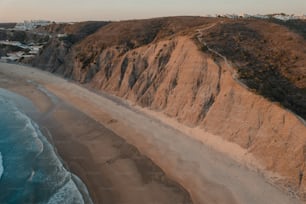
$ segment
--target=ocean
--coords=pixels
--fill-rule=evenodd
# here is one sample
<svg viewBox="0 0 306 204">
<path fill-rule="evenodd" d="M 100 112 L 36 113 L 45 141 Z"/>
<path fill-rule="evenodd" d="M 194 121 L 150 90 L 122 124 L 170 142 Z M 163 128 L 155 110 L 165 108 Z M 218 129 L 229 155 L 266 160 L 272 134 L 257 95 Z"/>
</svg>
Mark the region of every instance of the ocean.
<svg viewBox="0 0 306 204">
<path fill-rule="evenodd" d="M 40 130 L 39 126 L 21 110 L 19 104 L 31 104 L 24 98 L 0 88 L 0 203 L 3 204 L 64 204 L 75 204 L 92 203 L 85 185 L 80 179 L 65 168 L 61 160 L 57 154 L 54 148 Z"/>
</svg>

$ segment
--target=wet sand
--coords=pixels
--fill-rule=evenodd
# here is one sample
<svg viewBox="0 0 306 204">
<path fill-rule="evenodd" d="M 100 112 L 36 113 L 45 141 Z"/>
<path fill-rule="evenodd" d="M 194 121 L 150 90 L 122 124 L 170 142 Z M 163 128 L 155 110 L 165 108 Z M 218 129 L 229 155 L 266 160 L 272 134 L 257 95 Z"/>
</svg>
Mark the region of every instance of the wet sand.
<svg viewBox="0 0 306 204">
<path fill-rule="evenodd" d="M 0 87 L 17 93 L 30 99 L 39 111 L 25 110 L 39 125 L 44 134 L 56 148 L 66 167 L 80 178 L 86 184 L 93 202 L 99 204 L 139 204 L 143 203 L 180 204 L 188 204 L 192 202 L 188 193 L 179 185 L 167 177 L 163 171 L 148 158 L 140 153 L 136 148 L 126 142 L 113 132 L 102 125 L 56 97 L 40 86 L 32 81 L 18 78 L 10 77 L 0 74 Z M 115 123 L 116 121 L 110 119 L 109 123 Z"/>
</svg>

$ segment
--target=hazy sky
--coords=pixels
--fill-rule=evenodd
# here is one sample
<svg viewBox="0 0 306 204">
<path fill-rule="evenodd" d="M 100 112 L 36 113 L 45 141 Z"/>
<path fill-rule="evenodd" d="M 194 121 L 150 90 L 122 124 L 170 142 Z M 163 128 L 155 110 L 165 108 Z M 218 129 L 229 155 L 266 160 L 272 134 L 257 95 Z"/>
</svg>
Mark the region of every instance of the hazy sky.
<svg viewBox="0 0 306 204">
<path fill-rule="evenodd" d="M 300 14 L 306 14 L 306 0 L 149 0 L 63 0 L 0 0 L 0 22 L 17 21 L 36 19 L 42 19 L 58 21 L 102 20 L 116 20 L 127 19 L 144 18 L 164 16 L 185 15 L 199 15 L 233 13 L 247 13 L 254 14 L 259 13 L 263 14 L 280 12 Z"/>
</svg>

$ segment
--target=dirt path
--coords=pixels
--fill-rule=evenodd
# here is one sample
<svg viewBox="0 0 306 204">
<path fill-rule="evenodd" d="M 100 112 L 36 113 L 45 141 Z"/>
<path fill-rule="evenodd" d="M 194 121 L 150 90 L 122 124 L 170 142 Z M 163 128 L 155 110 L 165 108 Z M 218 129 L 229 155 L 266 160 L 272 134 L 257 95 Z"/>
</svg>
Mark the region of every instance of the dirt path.
<svg viewBox="0 0 306 204">
<path fill-rule="evenodd" d="M 172 178 L 178 182 L 189 191 L 194 202 L 199 204 L 208 203 L 246 203 L 273 204 L 300 203 L 292 199 L 267 182 L 262 176 L 255 172 L 249 170 L 240 164 L 223 154 L 219 153 L 205 144 L 192 138 L 153 118 L 126 105 L 122 105 L 107 98 L 93 93 L 84 88 L 44 72 L 31 68 L 14 65 L 0 64 L 0 72 L 10 75 L 26 77 L 43 84 L 45 88 L 83 112 L 87 115 L 111 129 L 130 143 L 136 146 L 139 150 L 150 158 L 168 174 Z M 212 134 L 207 136 L 214 137 Z"/>
</svg>

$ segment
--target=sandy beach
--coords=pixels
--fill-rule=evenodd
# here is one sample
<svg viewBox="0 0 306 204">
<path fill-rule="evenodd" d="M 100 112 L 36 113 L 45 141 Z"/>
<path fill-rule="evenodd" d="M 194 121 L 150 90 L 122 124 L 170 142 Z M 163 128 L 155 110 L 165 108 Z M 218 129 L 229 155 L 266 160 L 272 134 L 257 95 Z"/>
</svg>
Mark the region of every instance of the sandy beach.
<svg viewBox="0 0 306 204">
<path fill-rule="evenodd" d="M 160 168 L 155 165 L 150 159 L 143 155 L 134 147 L 126 142 L 113 132 L 63 101 L 50 93 L 45 89 L 33 81 L 0 74 L 0 87 L 22 95 L 31 100 L 38 110 L 25 109 L 24 111 L 34 119 L 39 125 L 44 134 L 56 148 L 66 167 L 84 181 L 89 191 L 92 199 L 96 204 L 125 203 L 129 204 L 142 203 L 162 203 L 166 204 L 175 203 L 188 204 L 192 202 L 188 193 L 179 185 L 175 182 L 169 179 Z"/>
<path fill-rule="evenodd" d="M 80 177 L 87 186 L 95 203 L 164 203 L 170 204 L 191 203 L 189 193 L 193 202 L 198 204 L 227 203 L 258 203 L 262 204 L 301 203 L 288 195 L 266 181 L 263 176 L 252 170 L 223 153 L 200 141 L 179 131 L 175 127 L 165 123 L 159 117 L 147 114 L 139 108 L 130 106 L 128 103 L 104 94 L 96 94 L 84 88 L 48 73 L 32 68 L 16 65 L 0 63 L 0 87 L 20 94 L 30 99 L 41 113 L 34 117 L 45 133 L 50 132 L 53 143 L 71 171 Z M 227 148 L 238 154 L 237 147 L 224 146 Z M 219 142 L 221 148 L 223 143 Z"/>
</svg>

